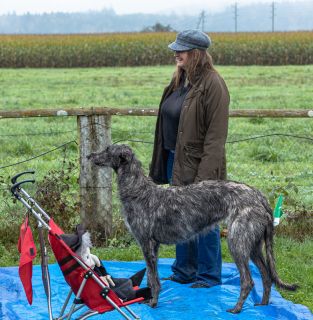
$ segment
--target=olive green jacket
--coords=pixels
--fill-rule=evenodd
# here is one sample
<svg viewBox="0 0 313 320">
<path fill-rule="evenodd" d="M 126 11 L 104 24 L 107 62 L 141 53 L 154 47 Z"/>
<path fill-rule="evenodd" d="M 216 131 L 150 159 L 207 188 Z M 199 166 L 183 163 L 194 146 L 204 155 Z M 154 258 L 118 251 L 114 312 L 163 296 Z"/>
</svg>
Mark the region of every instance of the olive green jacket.
<svg viewBox="0 0 313 320">
<path fill-rule="evenodd" d="M 210 179 L 226 179 L 226 169 L 225 146 L 228 128 L 229 99 L 229 93 L 224 81 L 217 72 L 209 70 L 205 70 L 198 77 L 190 89 L 184 100 L 180 117 L 178 131 L 175 153 L 172 182 L 173 185 L 186 185 L 192 183 Z M 168 153 L 163 147 L 162 126 L 161 112 L 159 112 L 156 125 L 154 147 L 150 169 L 150 176 L 157 184 L 164 184 L 168 183 L 166 168 Z M 165 98 L 173 92 L 174 82 L 173 80 L 165 89 L 160 104 L 160 108 Z"/>
</svg>

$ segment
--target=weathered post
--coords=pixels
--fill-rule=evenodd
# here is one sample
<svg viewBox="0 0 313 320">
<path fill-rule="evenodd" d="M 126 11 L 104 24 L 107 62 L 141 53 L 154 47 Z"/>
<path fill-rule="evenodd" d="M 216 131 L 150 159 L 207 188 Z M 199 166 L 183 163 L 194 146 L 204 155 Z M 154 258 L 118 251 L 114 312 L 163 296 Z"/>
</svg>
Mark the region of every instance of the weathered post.
<svg viewBox="0 0 313 320">
<path fill-rule="evenodd" d="M 80 176 L 79 180 L 80 186 L 80 213 L 82 221 L 91 233 L 94 243 L 106 241 L 111 233 L 112 225 L 112 175 L 111 168 L 104 168 L 93 165 L 87 158 L 90 153 L 97 152 L 102 150 L 111 143 L 111 116 L 95 115 L 89 116 L 78 116 L 78 127 L 80 139 Z"/>
</svg>

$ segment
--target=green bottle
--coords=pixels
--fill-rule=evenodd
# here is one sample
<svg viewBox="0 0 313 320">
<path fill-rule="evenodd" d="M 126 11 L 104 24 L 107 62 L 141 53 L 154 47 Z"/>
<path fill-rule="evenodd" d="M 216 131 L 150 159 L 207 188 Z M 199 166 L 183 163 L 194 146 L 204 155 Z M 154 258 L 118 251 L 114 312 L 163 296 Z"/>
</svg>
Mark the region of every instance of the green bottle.
<svg viewBox="0 0 313 320">
<path fill-rule="evenodd" d="M 280 221 L 281 216 L 283 215 L 282 206 L 283 201 L 283 197 L 284 196 L 280 195 L 276 203 L 274 211 L 274 227 L 278 225 Z"/>
</svg>

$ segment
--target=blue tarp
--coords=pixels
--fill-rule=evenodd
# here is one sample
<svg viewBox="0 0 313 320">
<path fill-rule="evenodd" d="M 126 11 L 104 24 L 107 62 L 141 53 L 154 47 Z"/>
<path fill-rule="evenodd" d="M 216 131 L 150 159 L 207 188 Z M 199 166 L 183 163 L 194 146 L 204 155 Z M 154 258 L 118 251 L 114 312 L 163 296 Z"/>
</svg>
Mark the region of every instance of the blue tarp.
<svg viewBox="0 0 313 320">
<path fill-rule="evenodd" d="M 257 268 L 251 263 L 252 276 L 256 285 L 245 302 L 242 312 L 238 315 L 227 313 L 226 309 L 233 307 L 239 295 L 239 275 L 235 264 L 223 263 L 223 285 L 210 288 L 192 289 L 189 284 L 183 285 L 168 281 L 162 281 L 162 287 L 158 307 L 153 309 L 144 304 L 135 304 L 130 307 L 143 319 L 148 320 L 164 319 L 173 320 L 221 319 L 225 320 L 229 319 L 244 320 L 242 319 L 291 320 L 295 319 L 302 320 L 313 320 L 313 316 L 307 307 L 287 301 L 273 288 L 269 306 L 254 307 L 254 304 L 261 301 L 262 291 L 262 283 Z M 34 294 L 32 307 L 28 305 L 18 274 L 18 267 L 12 267 L 0 268 L 0 319 L 48 319 L 46 299 L 41 279 L 41 271 L 40 266 L 34 266 L 33 275 L 33 288 Z M 52 290 L 52 302 L 54 318 L 58 315 L 69 289 L 58 266 L 54 264 L 49 266 Z M 117 262 L 103 261 L 110 273 L 116 277 L 128 277 L 145 266 L 144 261 L 128 262 Z M 170 269 L 173 259 L 159 259 L 159 273 L 161 277 L 167 276 L 171 273 Z M 116 311 L 100 316 L 95 316 L 90 319 L 123 319 Z M 144 278 L 143 284 L 147 283 Z"/>
</svg>

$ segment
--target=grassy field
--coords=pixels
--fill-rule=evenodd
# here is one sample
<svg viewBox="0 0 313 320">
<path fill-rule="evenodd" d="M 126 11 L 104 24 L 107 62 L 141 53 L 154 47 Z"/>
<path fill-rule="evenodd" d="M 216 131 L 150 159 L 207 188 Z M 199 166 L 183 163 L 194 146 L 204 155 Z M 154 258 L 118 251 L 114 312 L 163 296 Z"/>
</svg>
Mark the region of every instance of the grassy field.
<svg viewBox="0 0 313 320">
<path fill-rule="evenodd" d="M 105 107 L 157 107 L 163 88 L 171 78 L 173 67 L 169 66 L 156 67 L 79 69 L 2 69 L 0 75 L 0 110 L 107 106 Z M 278 133 L 295 135 L 313 139 L 313 119 L 241 119 L 231 118 L 227 148 L 228 168 L 229 178 L 247 183 L 261 189 L 273 202 L 282 191 L 285 195 L 284 207 L 291 212 L 313 211 L 313 174 L 312 163 L 313 140 L 280 136 L 276 136 L 238 142 L 234 141 L 271 133 Z M 79 170 L 77 145 L 73 141 L 77 141 L 77 131 L 76 118 L 67 118 L 20 119 L 1 119 L 0 134 L 1 145 L 0 154 L 0 199 L 0 246 L 1 266 L 17 264 L 18 260 L 15 245 L 24 210 L 20 204 L 13 203 L 7 190 L 10 176 L 23 170 L 36 169 L 36 178 L 39 182 L 52 170 L 59 170 L 64 166 L 63 159 L 73 162 L 75 166 L 71 169 L 70 188 L 66 198 L 76 200 L 78 187 L 77 182 Z M 229 86 L 231 97 L 231 109 L 313 109 L 312 85 L 313 81 L 313 65 L 305 66 L 261 67 L 217 67 Z M 312 253 L 313 241 L 311 235 L 301 242 L 278 236 L 275 245 L 278 269 L 286 280 L 300 283 L 301 289 L 295 293 L 283 293 L 285 297 L 295 302 L 305 304 L 313 310 L 313 286 Z M 116 117 L 112 119 L 112 141 L 122 140 L 131 145 L 147 171 L 151 156 L 155 117 Z M 123 223 L 119 215 L 119 203 L 114 195 L 113 215 L 115 233 L 108 243 L 110 247 L 103 249 L 96 249 L 101 258 L 131 260 L 142 258 L 137 246 L 132 243 L 129 236 L 123 232 Z M 67 146 L 25 163 L 6 167 L 52 149 L 70 141 Z M 162 247 L 162 256 L 174 256 L 173 248 Z M 223 253 L 225 262 L 231 260 L 223 241 Z M 61 226 L 69 229 L 73 222 Z M 36 185 L 28 189 L 35 192 Z M 312 224 L 312 215 L 307 224 Z"/>
<path fill-rule="evenodd" d="M 174 67 L 156 67 L 80 69 L 3 69 L 0 75 L 0 109 L 10 110 L 19 109 L 81 107 L 103 106 L 114 107 L 156 107 L 158 103 L 164 87 L 170 79 Z M 310 206 L 313 202 L 311 190 L 313 175 L 310 159 L 312 152 L 312 140 L 287 137 L 271 137 L 234 143 L 233 141 L 271 133 L 293 134 L 312 138 L 313 123 L 311 119 L 241 119 L 231 118 L 230 123 L 227 150 L 229 178 L 252 184 L 269 194 L 279 187 L 287 190 L 291 202 L 298 201 L 300 206 Z M 253 67 L 218 67 L 229 87 L 231 96 L 231 109 L 308 109 L 313 107 L 312 85 L 313 81 L 313 66 Z M 0 128 L 1 150 L 1 167 L 29 158 L 67 142 L 77 139 L 76 118 L 44 118 L 42 119 L 2 119 Z M 112 133 L 113 141 L 131 139 L 152 142 L 156 117 L 112 117 Z M 67 145 L 66 152 L 62 149 L 21 165 L 1 169 L 0 174 L 4 179 L 16 172 L 33 167 L 41 178 L 49 169 L 58 169 L 62 164 L 60 157 L 70 158 L 77 162 L 77 147 L 75 143 Z M 134 148 L 146 168 L 150 160 L 152 148 L 151 144 L 129 142 Z M 300 190 L 295 194 L 294 185 Z"/>
</svg>

